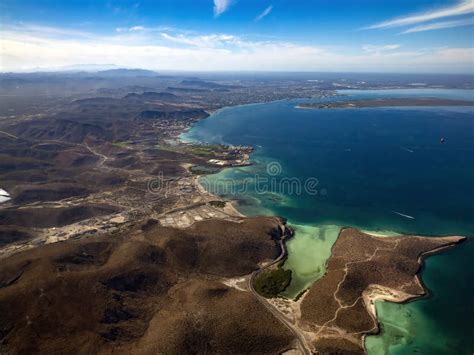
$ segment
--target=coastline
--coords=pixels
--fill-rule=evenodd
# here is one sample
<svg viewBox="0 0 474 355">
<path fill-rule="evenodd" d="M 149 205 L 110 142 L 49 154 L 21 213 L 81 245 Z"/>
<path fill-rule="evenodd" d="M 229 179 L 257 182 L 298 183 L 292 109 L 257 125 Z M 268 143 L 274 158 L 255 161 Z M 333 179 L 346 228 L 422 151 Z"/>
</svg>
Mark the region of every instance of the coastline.
<svg viewBox="0 0 474 355">
<path fill-rule="evenodd" d="M 416 282 L 423 289 L 423 293 L 414 295 L 406 293 L 399 293 L 388 288 L 379 287 L 379 289 L 370 289 L 362 294 L 365 306 L 367 310 L 374 319 L 377 326 L 375 333 L 370 332 L 364 335 L 363 341 L 364 349 L 365 349 L 365 338 L 372 335 L 379 334 L 384 331 L 380 326 L 381 324 L 378 319 L 377 312 L 375 306 L 375 302 L 381 300 L 389 302 L 402 304 L 424 298 L 428 298 L 430 296 L 429 291 L 422 283 L 421 275 L 424 258 L 430 255 L 438 254 L 445 249 L 450 248 L 459 243 L 461 241 L 458 241 L 448 246 L 442 247 L 420 255 L 418 262 L 420 266 L 416 276 Z M 306 289 L 298 300 L 290 300 L 284 301 L 296 305 L 300 305 L 308 293 Z M 392 234 L 379 233 L 375 232 L 367 231 L 368 234 L 379 237 L 384 237 L 397 236 Z M 280 307 L 271 300 L 266 302 L 271 304 L 282 313 L 282 307 Z M 247 217 L 238 211 L 233 203 L 232 207 L 243 218 Z M 228 106 L 216 111 L 218 111 L 227 108 L 232 108 L 237 106 Z M 262 103 L 257 103 L 253 104 L 238 105 L 241 106 L 260 104 Z M 204 189 L 197 178 L 197 184 L 199 184 L 202 189 Z M 300 108 L 304 110 L 309 108 Z M 211 195 L 220 198 L 209 193 Z"/>
<path fill-rule="evenodd" d="M 218 201 L 226 204 L 221 208 L 219 210 L 229 217 L 234 220 L 242 219 L 247 217 L 236 208 L 234 200 L 227 200 L 206 190 L 204 186 L 200 183 L 201 174 L 191 176 L 191 181 L 192 185 L 203 199 L 206 204 L 212 201 Z M 187 127 L 175 135 L 172 139 L 179 144 L 185 145 L 194 143 L 199 144 L 203 142 L 184 141 L 182 135 L 191 130 L 194 124 Z M 223 107 L 218 109 L 205 111 L 210 115 L 202 119 L 207 119 L 218 112 L 228 107 Z M 242 161 L 240 166 L 244 166 L 249 165 L 250 158 L 250 154 L 242 157 Z M 215 166 L 219 169 L 214 173 L 216 173 L 225 169 L 232 168 L 232 166 Z M 192 226 L 196 221 L 195 219 L 191 224 L 186 226 L 185 228 Z M 190 172 L 191 166 L 184 166 Z M 195 123 L 201 121 L 199 120 L 195 122 Z"/>
<path fill-rule="evenodd" d="M 387 98 L 388 99 L 377 98 L 375 99 L 367 99 L 343 101 L 339 101 L 315 103 L 301 103 L 295 106 L 296 109 L 308 109 L 312 110 L 325 109 L 337 109 L 360 108 L 398 108 L 429 107 L 470 107 L 474 106 L 474 101 L 468 100 L 441 99 L 437 98 L 401 98 L 393 99 Z"/>
<path fill-rule="evenodd" d="M 438 254 L 445 250 L 452 248 L 466 241 L 468 239 L 463 236 L 449 236 L 447 237 L 439 237 L 440 239 L 453 241 L 451 243 L 420 254 L 417 260 L 419 266 L 419 270 L 415 276 L 415 281 L 422 291 L 421 293 L 416 295 L 398 291 L 396 290 L 378 285 L 369 285 L 368 289 L 362 294 L 365 306 L 376 325 L 374 329 L 374 333 L 368 333 L 363 335 L 362 343 L 364 348 L 365 353 L 367 353 L 366 344 L 367 337 L 381 335 L 384 329 L 380 327 L 376 306 L 376 302 L 380 301 L 401 304 L 405 304 L 422 299 L 431 297 L 429 289 L 425 285 L 421 277 L 421 272 L 424 265 L 424 262 L 427 257 Z"/>
<path fill-rule="evenodd" d="M 278 244 L 280 251 L 276 258 L 267 264 L 263 265 L 249 276 L 239 279 L 239 281 L 232 280 L 231 286 L 242 291 L 248 291 L 252 293 L 258 302 L 259 302 L 278 320 L 288 329 L 293 333 L 298 344 L 284 353 L 291 351 L 299 351 L 300 354 L 310 354 L 309 346 L 307 344 L 307 338 L 304 331 L 302 331 L 298 325 L 297 319 L 288 317 L 274 301 L 277 300 L 285 300 L 292 303 L 294 309 L 298 311 L 303 297 L 299 297 L 298 301 L 282 298 L 276 298 L 275 300 L 267 299 L 259 295 L 254 289 L 253 284 L 255 277 L 266 269 L 280 263 L 284 263 L 288 257 L 288 251 L 287 242 L 294 237 L 295 232 L 291 226 L 286 226 L 282 223 L 281 228 L 281 238 Z M 208 191 L 204 187 L 199 181 L 201 176 L 197 175 L 192 179 L 196 187 L 201 193 L 218 201 L 227 202 L 225 207 L 229 214 L 242 220 L 248 217 L 239 211 L 235 205 L 236 200 L 224 200 L 219 196 Z M 246 288 L 242 288 L 237 284 L 243 281 L 248 277 Z M 251 161 L 251 155 L 250 153 L 244 163 Z M 183 142 L 180 134 L 176 138 L 178 141 Z M 222 167 L 219 171 L 225 170 L 233 167 Z M 226 107 L 215 111 L 214 113 L 222 111 Z M 191 125 L 186 131 L 192 129 Z M 258 103 L 245 105 L 257 105 Z M 278 219 L 280 217 L 273 217 Z"/>
<path fill-rule="evenodd" d="M 240 104 L 231 106 L 225 106 L 218 108 L 209 110 L 205 110 L 208 116 L 198 120 L 187 127 L 173 137 L 171 138 L 180 144 L 188 144 L 190 143 L 203 144 L 203 142 L 193 141 L 192 140 L 188 141 L 183 140 L 183 135 L 191 130 L 196 123 L 210 118 L 214 115 L 227 109 L 259 105 L 278 102 L 286 101 L 290 99 L 280 99 L 278 100 L 274 100 L 259 102 Z M 248 217 L 238 210 L 238 209 L 235 205 L 237 200 L 226 200 L 215 194 L 213 194 L 206 190 L 199 180 L 203 176 L 199 175 L 195 175 L 193 181 L 194 185 L 198 191 L 212 198 L 217 201 L 226 202 L 226 207 L 230 215 L 240 218 L 244 218 Z M 251 157 L 254 151 L 253 151 L 245 157 L 239 166 L 245 166 L 252 165 L 251 161 Z M 219 170 L 208 175 L 215 174 L 225 169 L 230 169 L 238 166 L 218 166 Z M 310 96 L 305 99 L 312 99 Z"/>
<path fill-rule="evenodd" d="M 193 180 L 195 185 L 195 186 L 200 193 L 206 195 L 211 198 L 212 198 L 213 201 L 218 201 L 226 203 L 223 209 L 226 213 L 227 214 L 233 217 L 241 218 L 245 218 L 248 217 L 243 214 L 236 208 L 234 204 L 235 200 L 225 200 L 220 197 L 220 196 L 213 194 L 206 190 L 199 180 L 201 177 L 201 175 L 196 175 Z"/>
</svg>

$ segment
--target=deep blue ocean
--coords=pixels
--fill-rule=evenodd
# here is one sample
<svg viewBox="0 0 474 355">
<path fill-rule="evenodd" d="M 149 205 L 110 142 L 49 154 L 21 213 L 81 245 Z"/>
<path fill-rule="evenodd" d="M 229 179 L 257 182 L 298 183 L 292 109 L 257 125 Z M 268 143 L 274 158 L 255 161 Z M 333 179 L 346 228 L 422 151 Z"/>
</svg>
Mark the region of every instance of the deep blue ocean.
<svg viewBox="0 0 474 355">
<path fill-rule="evenodd" d="M 474 115 L 472 107 L 441 107 L 322 109 L 311 110 L 295 108 L 300 103 L 366 98 L 425 97 L 451 98 L 474 100 L 474 91 L 470 90 L 412 90 L 341 91 L 339 96 L 319 99 L 293 100 L 225 108 L 193 126 L 182 139 L 202 142 L 251 145 L 255 147 L 251 167 L 228 169 L 204 179 L 204 186 L 211 191 L 239 201 L 238 207 L 245 215 L 270 214 L 284 216 L 293 224 L 301 226 L 355 226 L 366 230 L 425 235 L 455 235 L 474 236 Z M 369 353 L 404 354 L 414 352 L 425 354 L 472 354 L 474 350 L 474 301 L 474 287 L 470 283 L 474 278 L 474 241 L 470 240 L 458 247 L 428 259 L 421 275 L 432 297 L 402 305 L 380 302 L 376 307 L 384 330 L 380 336 L 369 337 L 366 343 Z M 299 287 L 308 280 L 301 274 Z M 312 181 L 309 193 L 303 184 Z M 233 180 L 234 186 L 218 183 Z M 291 182 L 282 188 L 282 181 Z M 297 188 L 298 181 L 302 187 L 300 193 Z M 259 185 L 264 181 L 265 191 Z M 324 234 L 312 238 L 324 238 Z"/>
</svg>

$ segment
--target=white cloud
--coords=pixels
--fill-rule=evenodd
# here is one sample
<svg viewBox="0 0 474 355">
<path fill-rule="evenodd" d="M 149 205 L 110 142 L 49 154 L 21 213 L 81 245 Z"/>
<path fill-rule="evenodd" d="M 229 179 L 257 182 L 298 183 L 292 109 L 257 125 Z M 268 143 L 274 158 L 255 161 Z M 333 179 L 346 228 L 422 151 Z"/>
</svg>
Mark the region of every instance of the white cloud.
<svg viewBox="0 0 474 355">
<path fill-rule="evenodd" d="M 120 33 L 125 32 L 135 32 L 149 30 L 143 26 L 132 26 L 134 27 L 123 28 L 125 27 L 120 27 L 116 28 L 116 32 Z"/>
<path fill-rule="evenodd" d="M 224 45 L 234 43 L 234 44 L 239 41 L 237 37 L 231 35 L 221 34 L 217 34 L 194 36 L 187 36 L 183 34 L 171 34 L 164 32 L 160 34 L 163 38 L 172 42 L 199 47 L 206 48 L 213 48 Z"/>
<path fill-rule="evenodd" d="M 373 53 L 378 53 L 383 52 L 396 50 L 396 49 L 400 48 L 400 45 L 398 44 L 391 44 L 387 45 L 365 45 L 361 48 L 366 52 Z"/>
<path fill-rule="evenodd" d="M 88 32 L 65 28 L 60 28 L 40 25 L 32 24 L 12 25 L 2 24 L 1 29 L 2 33 L 7 33 L 11 32 L 14 33 L 18 32 L 19 33 L 35 35 L 36 34 L 42 34 L 43 36 L 58 37 L 62 37 L 66 36 L 70 38 L 75 38 L 80 37 L 85 38 L 90 37 L 94 37 L 95 35 Z"/>
<path fill-rule="evenodd" d="M 82 64 L 115 64 L 122 67 L 133 67 L 156 70 L 206 70 L 210 71 L 229 70 L 306 71 L 355 71 L 452 72 L 472 72 L 474 53 L 474 48 L 441 48 L 403 51 L 395 44 L 380 46 L 367 45 L 359 51 L 350 53 L 340 50 L 312 45 L 304 45 L 281 41 L 255 41 L 229 34 L 212 34 L 200 35 L 174 31 L 160 32 L 161 36 L 156 36 L 156 32 L 143 31 L 122 33 L 106 36 L 91 35 L 71 36 L 68 30 L 50 28 L 33 31 L 31 26 L 26 28 L 0 29 L 0 47 L 2 51 L 0 58 L 0 71 L 18 71 L 41 67 L 46 68 Z M 58 38 L 57 33 L 65 34 Z"/>
<path fill-rule="evenodd" d="M 231 4 L 232 0 L 213 0 L 214 2 L 214 16 L 217 17 L 219 16 L 227 10 Z"/>
<path fill-rule="evenodd" d="M 386 21 L 373 25 L 365 28 L 368 29 L 374 29 L 395 27 L 411 25 L 439 19 L 443 18 L 469 14 L 474 13 L 474 0 L 464 0 L 456 5 L 419 14 L 400 18 Z"/>
<path fill-rule="evenodd" d="M 273 6 L 271 5 L 269 6 L 261 13 L 255 18 L 255 21 L 259 21 L 269 14 L 273 9 Z"/>
<path fill-rule="evenodd" d="M 474 25 L 474 18 L 470 18 L 466 19 L 450 21 L 438 22 L 422 25 L 417 26 L 410 28 L 403 32 L 401 33 L 405 34 L 425 31 L 436 30 L 450 28 L 465 26 Z"/>
<path fill-rule="evenodd" d="M 134 27 L 130 27 L 129 30 L 129 31 L 133 32 L 134 31 L 141 31 L 145 30 L 145 27 L 141 26 L 132 26 Z"/>
</svg>

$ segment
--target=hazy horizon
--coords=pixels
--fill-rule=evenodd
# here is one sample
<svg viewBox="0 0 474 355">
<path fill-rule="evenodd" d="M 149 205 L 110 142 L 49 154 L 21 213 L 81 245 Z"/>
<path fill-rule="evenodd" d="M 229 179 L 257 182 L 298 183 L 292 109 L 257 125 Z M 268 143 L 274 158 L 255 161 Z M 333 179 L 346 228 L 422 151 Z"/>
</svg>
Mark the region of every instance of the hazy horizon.
<svg viewBox="0 0 474 355">
<path fill-rule="evenodd" d="M 341 1 L 336 3 L 274 0 L 255 2 L 247 0 L 152 1 L 124 0 L 112 2 L 108 1 L 57 2 L 50 0 L 17 2 L 6 0 L 0 4 L 0 43 L 2 47 L 0 72 L 21 72 L 76 65 L 96 64 L 164 71 L 254 71 L 291 72 L 368 72 L 391 73 L 469 73 L 473 71 L 474 53 L 472 38 L 474 0 L 400 1 L 388 3 L 372 0 L 365 0 L 361 2 Z"/>
<path fill-rule="evenodd" d="M 156 69 L 149 69 L 142 67 L 129 67 L 113 65 L 109 67 L 84 69 L 79 66 L 92 66 L 96 64 L 81 64 L 79 65 L 70 65 L 62 67 L 52 68 L 45 67 L 43 68 L 34 68 L 22 70 L 2 71 L 0 69 L 0 74 L 20 74 L 51 73 L 62 73 L 66 74 L 81 73 L 89 73 L 91 74 L 105 71 L 122 70 L 140 70 L 153 72 L 157 74 L 164 73 L 170 74 L 174 73 L 179 74 L 254 74 L 353 74 L 384 75 L 388 74 L 391 75 L 411 76 L 415 75 L 424 76 L 438 75 L 445 76 L 474 76 L 473 72 L 427 72 L 391 71 L 349 71 L 327 70 L 323 71 L 317 70 L 242 70 L 204 70 Z M 103 66 L 99 64 L 97 66 Z"/>
</svg>

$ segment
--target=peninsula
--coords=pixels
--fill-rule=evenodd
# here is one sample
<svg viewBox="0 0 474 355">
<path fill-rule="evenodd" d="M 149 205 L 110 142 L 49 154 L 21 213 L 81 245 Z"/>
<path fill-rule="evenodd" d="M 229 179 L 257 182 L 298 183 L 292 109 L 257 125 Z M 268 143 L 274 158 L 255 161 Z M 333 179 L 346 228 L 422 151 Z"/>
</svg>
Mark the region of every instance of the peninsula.
<svg viewBox="0 0 474 355">
<path fill-rule="evenodd" d="M 453 106 L 474 106 L 474 101 L 431 98 L 395 98 L 393 99 L 381 99 L 359 100 L 353 100 L 329 102 L 313 103 L 303 103 L 296 106 L 296 108 L 303 109 L 324 109 L 347 108 L 365 108 L 388 107 L 419 107 L 428 106 L 432 107 Z"/>
<path fill-rule="evenodd" d="M 327 263 L 327 271 L 324 277 L 315 282 L 299 302 L 301 315 L 298 321 L 299 326 L 306 333 L 314 349 L 321 353 L 345 352 L 364 354 L 364 336 L 378 333 L 379 329 L 374 302 L 381 300 L 400 303 L 426 296 L 427 292 L 420 279 L 419 274 L 424 258 L 464 241 L 465 237 L 425 237 L 415 236 L 379 237 L 366 234 L 350 227 L 342 230 L 333 248 L 331 256 Z"/>
</svg>

